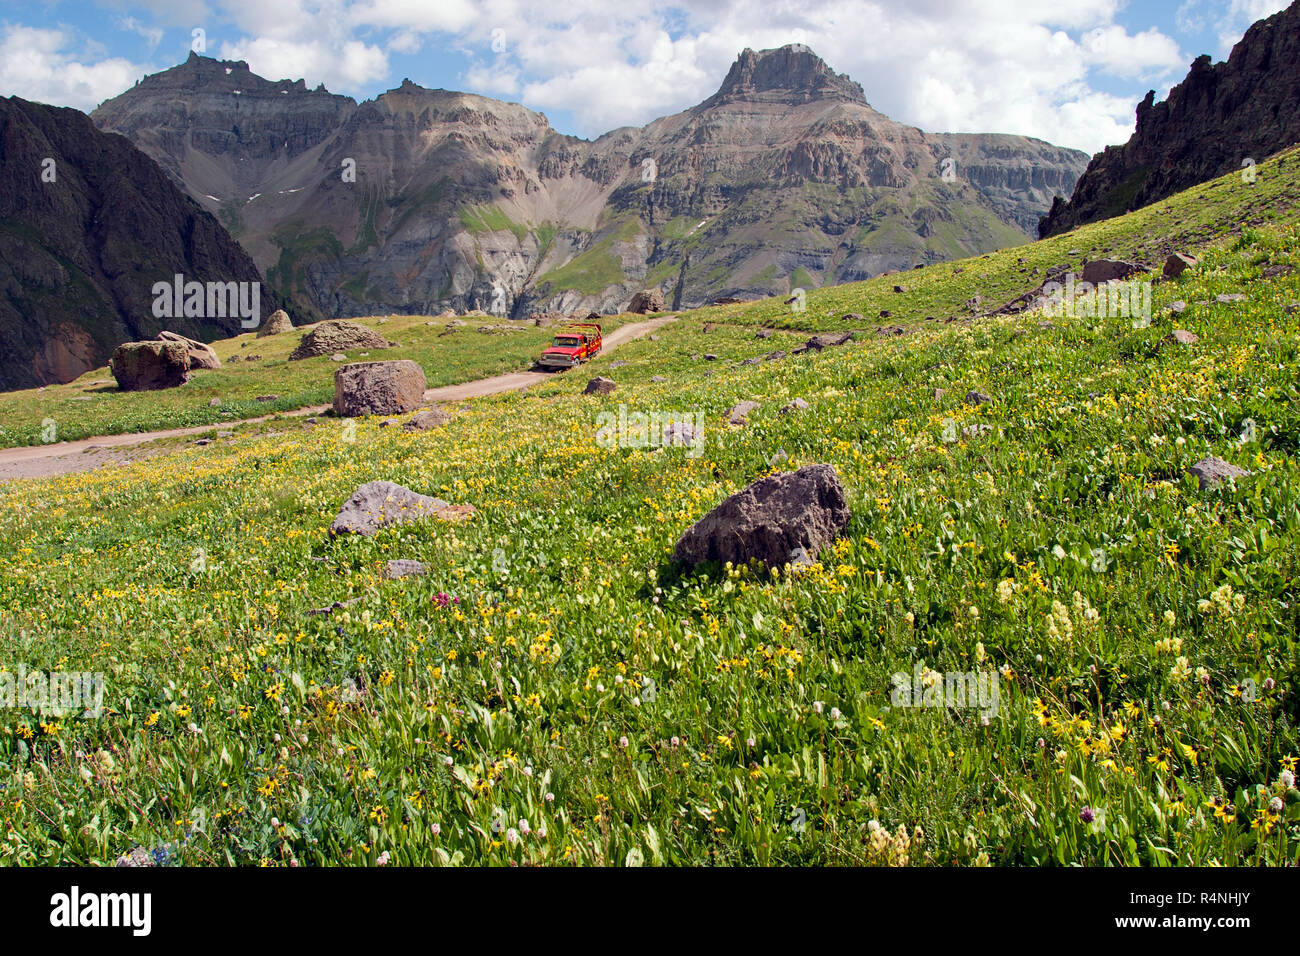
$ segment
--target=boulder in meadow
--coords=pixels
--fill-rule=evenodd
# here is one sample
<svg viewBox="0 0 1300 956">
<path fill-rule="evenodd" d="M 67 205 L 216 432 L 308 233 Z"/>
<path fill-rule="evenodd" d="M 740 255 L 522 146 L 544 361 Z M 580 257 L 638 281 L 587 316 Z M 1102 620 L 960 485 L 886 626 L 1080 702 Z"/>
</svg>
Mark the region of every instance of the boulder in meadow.
<svg viewBox="0 0 1300 956">
<path fill-rule="evenodd" d="M 468 505 L 453 505 L 442 499 L 423 495 L 395 483 L 381 480 L 368 482 L 358 487 L 339 512 L 330 529 L 331 536 L 350 533 L 369 537 L 383 527 L 434 517 L 444 520 L 454 520 L 473 513 L 473 507 Z"/>
<path fill-rule="evenodd" d="M 182 385 L 189 380 L 190 361 L 188 348 L 182 343 L 169 341 L 126 342 L 116 349 L 110 361 L 110 368 L 121 391 L 139 391 L 167 389 Z"/>
<path fill-rule="evenodd" d="M 1251 472 L 1214 456 L 1205 456 L 1190 467 L 1189 473 L 1197 478 L 1199 488 L 1203 490 L 1214 487 L 1226 479 L 1232 479 L 1249 476 Z"/>
<path fill-rule="evenodd" d="M 334 412 L 340 416 L 393 415 L 412 411 L 422 405 L 426 382 L 423 371 L 418 364 L 410 360 L 355 363 L 342 366 L 336 370 L 334 378 Z"/>
<path fill-rule="evenodd" d="M 756 559 L 771 567 L 784 567 L 800 549 L 811 556 L 836 538 L 849 521 L 850 513 L 844 491 L 832 465 L 815 463 L 793 471 L 764 477 L 728 498 L 685 531 L 676 544 L 673 554 L 675 560 L 690 565 L 713 561 L 742 565 Z"/>
</svg>

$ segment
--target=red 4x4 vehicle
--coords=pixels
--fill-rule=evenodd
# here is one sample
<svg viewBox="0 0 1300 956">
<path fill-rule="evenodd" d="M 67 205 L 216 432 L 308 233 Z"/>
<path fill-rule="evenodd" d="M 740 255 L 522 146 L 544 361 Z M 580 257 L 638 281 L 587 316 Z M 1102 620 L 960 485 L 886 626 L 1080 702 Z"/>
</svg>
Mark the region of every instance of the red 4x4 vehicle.
<svg viewBox="0 0 1300 956">
<path fill-rule="evenodd" d="M 573 367 L 592 358 L 600 352 L 602 345 L 602 327 L 596 323 L 570 323 L 557 332 L 551 346 L 544 351 L 539 360 L 539 365 L 545 368 L 561 369 Z"/>
</svg>

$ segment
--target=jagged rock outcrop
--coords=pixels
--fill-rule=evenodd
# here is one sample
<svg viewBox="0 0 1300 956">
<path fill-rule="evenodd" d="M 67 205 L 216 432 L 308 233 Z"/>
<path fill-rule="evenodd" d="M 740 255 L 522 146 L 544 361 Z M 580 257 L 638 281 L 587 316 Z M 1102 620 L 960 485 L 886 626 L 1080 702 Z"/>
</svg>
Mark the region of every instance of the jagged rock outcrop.
<svg viewBox="0 0 1300 956">
<path fill-rule="evenodd" d="M 1198 56 L 1185 80 L 1171 89 L 1168 99 L 1156 104 L 1152 90 L 1138 106 L 1136 131 L 1125 145 L 1108 147 L 1093 157 L 1068 202 L 1058 196 L 1039 226 L 1040 237 L 1058 234 L 1082 224 L 1116 216 L 1148 205 L 1203 182 L 1256 163 L 1300 140 L 1300 3 L 1294 3 L 1285 10 L 1254 24 L 1234 47 L 1227 61 L 1212 65 L 1209 55 Z"/>
<path fill-rule="evenodd" d="M 670 309 L 706 304 L 717 298 L 756 298 L 987 251 L 1024 240 L 1056 193 L 1068 191 L 1087 160 L 1084 154 L 1019 136 L 921 133 L 872 110 L 859 85 L 832 70 L 805 46 L 793 46 L 741 53 L 716 94 L 690 110 L 588 141 L 558 134 L 540 113 L 482 96 L 422 88 L 410 82 L 361 104 L 295 83 L 257 78 L 245 65 L 196 56 L 103 104 L 93 115 L 102 128 L 122 132 L 152 154 L 199 201 L 218 214 L 297 308 L 300 321 L 378 313 L 435 314 L 447 308 L 523 319 L 534 313 L 616 312 L 643 288 L 661 291 Z"/>
<path fill-rule="evenodd" d="M 101 133 L 84 113 L 11 98 L 0 98 L 0 263 L 0 390 L 66 382 L 105 364 L 121 342 L 151 339 L 165 328 L 194 339 L 207 341 L 240 333 L 240 318 L 155 318 L 153 286 L 182 274 L 186 281 L 260 282 L 262 278 L 250 257 L 214 218 L 176 188 L 151 158 L 121 137 Z M 261 308 L 275 309 L 276 297 L 262 289 Z"/>
</svg>

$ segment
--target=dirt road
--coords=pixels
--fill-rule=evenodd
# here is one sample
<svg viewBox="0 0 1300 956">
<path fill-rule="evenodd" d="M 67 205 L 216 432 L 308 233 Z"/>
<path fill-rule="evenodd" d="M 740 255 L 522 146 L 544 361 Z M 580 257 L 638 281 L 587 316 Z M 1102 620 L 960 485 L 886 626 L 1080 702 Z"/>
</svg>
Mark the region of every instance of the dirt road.
<svg viewBox="0 0 1300 956">
<path fill-rule="evenodd" d="M 160 439 L 191 435 L 266 421 L 274 417 L 269 415 L 210 425 L 95 437 L 46 445 L 0 449 L 0 480 L 43 477 L 87 471 L 109 464 L 121 464 L 156 452 L 138 447 Z M 450 402 L 524 389 L 547 379 L 554 373 L 527 371 L 510 373 L 465 383 L 425 390 L 425 402 Z M 604 337 L 602 354 L 676 320 L 676 316 L 665 316 L 621 326 Z M 281 414 L 295 416 L 310 416 L 329 411 L 329 405 L 302 408 Z"/>
</svg>

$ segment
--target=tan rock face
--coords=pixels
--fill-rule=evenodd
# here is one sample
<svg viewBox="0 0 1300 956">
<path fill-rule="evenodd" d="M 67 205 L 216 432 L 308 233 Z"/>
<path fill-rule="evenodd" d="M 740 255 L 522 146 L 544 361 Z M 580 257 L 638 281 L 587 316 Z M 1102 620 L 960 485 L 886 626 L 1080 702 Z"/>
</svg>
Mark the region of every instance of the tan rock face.
<svg viewBox="0 0 1300 956">
<path fill-rule="evenodd" d="M 834 71 L 807 47 L 741 52 L 715 95 L 689 110 L 589 141 L 557 133 L 542 114 L 488 97 L 403 84 L 366 103 L 254 75 L 246 64 L 199 57 L 146 79 L 94 111 L 97 125 L 130 138 L 167 168 L 183 170 L 187 192 L 204 208 L 232 199 L 230 183 L 240 182 L 240 240 L 266 272 L 288 254 L 304 276 L 294 316 L 411 312 L 525 317 L 534 312 L 590 313 L 621 309 L 645 286 L 661 280 L 671 307 L 693 307 L 720 298 L 750 299 L 790 292 L 794 260 L 820 280 L 850 281 L 950 256 L 951 230 L 960 229 L 968 253 L 988 251 L 1034 228 L 1056 193 L 1068 194 L 1088 155 L 1019 136 L 923 133 L 874 111 L 859 85 Z M 379 207 L 361 184 L 339 184 L 338 156 L 354 157 L 359 169 L 382 170 L 392 187 Z M 554 277 L 593 249 L 611 266 L 604 289 Z M 898 240 L 873 240 L 869 250 L 853 239 L 866 224 Z M 671 264 L 673 279 L 647 280 L 652 268 Z M 281 191 L 289 179 L 309 185 L 292 193 Z M 857 189 L 860 199 L 844 204 L 839 193 Z M 286 244 L 282 227 L 300 223 Z M 352 249 L 363 233 L 373 240 Z"/>
<path fill-rule="evenodd" d="M 118 347 L 111 360 L 110 367 L 121 390 L 129 391 L 158 390 L 180 386 L 189 379 L 189 350 L 183 343 L 169 341 L 128 342 Z"/>
<path fill-rule="evenodd" d="M 194 369 L 221 369 L 221 362 L 216 353 L 209 345 L 169 331 L 162 331 L 156 337 L 158 341 L 179 343 L 185 346 L 189 355 L 189 368 Z"/>
<path fill-rule="evenodd" d="M 1241 169 L 1247 157 L 1260 161 L 1300 140 L 1300 72 L 1294 67 L 1300 55 L 1300 5 L 1291 4 L 1288 8 L 1251 26 L 1226 61 L 1212 64 L 1210 55 L 1199 56 L 1182 82 L 1172 88 L 1166 101 L 1155 103 L 1153 91 L 1136 107 L 1136 131 L 1126 144 L 1097 153 L 1077 183 L 1070 202 L 1056 201 L 1038 228 L 1040 236 L 1046 237 L 1129 210 L 1141 208 L 1202 182 Z"/>
<path fill-rule="evenodd" d="M 281 308 L 272 313 L 257 331 L 256 337 L 264 337 L 292 331 L 294 327 L 289 315 Z"/>
<path fill-rule="evenodd" d="M 46 340 L 40 350 L 33 355 L 32 364 L 37 380 L 43 384 L 59 383 L 72 381 L 98 365 L 95 359 L 96 347 L 88 331 L 66 322 L 57 326 L 54 336 Z"/>
<path fill-rule="evenodd" d="M 343 366 L 334 373 L 335 392 L 333 407 L 336 414 L 343 416 L 381 415 L 394 415 L 412 411 L 422 404 L 426 383 L 425 375 L 418 364 L 410 360 L 356 363 Z"/>
</svg>

